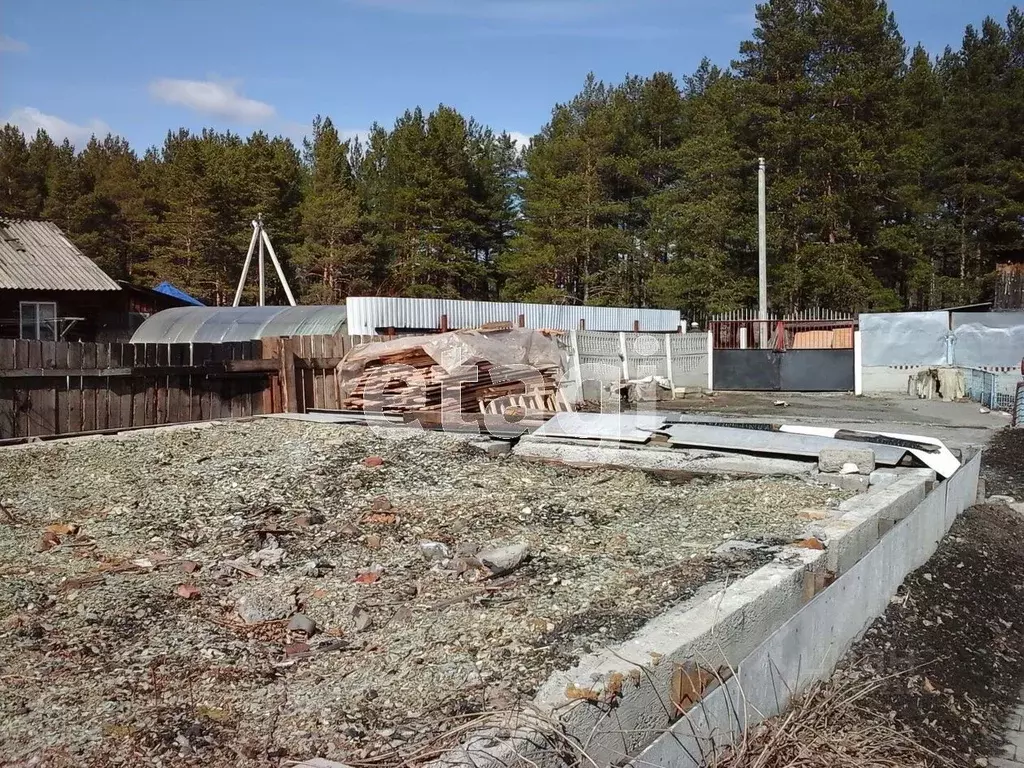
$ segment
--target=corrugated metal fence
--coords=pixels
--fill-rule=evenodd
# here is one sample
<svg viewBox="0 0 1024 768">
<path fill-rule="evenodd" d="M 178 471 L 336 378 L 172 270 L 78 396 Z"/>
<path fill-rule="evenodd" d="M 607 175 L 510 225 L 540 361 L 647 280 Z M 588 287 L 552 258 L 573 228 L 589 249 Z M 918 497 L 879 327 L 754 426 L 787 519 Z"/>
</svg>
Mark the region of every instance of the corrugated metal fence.
<svg viewBox="0 0 1024 768">
<path fill-rule="evenodd" d="M 562 305 L 529 304 L 525 303 L 383 297 L 349 297 L 346 302 L 349 333 L 355 335 L 387 334 L 388 329 L 445 330 L 479 327 L 488 323 L 505 322 L 514 326 L 538 329 L 548 328 L 559 330 L 669 332 L 678 331 L 681 321 L 680 312 L 673 310 Z"/>
</svg>

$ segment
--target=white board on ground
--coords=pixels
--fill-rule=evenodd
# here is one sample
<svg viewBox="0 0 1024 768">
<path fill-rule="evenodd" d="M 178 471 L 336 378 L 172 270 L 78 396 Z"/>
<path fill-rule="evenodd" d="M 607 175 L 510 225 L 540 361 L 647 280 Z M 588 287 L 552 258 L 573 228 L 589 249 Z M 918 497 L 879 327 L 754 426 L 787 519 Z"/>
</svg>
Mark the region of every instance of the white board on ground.
<svg viewBox="0 0 1024 768">
<path fill-rule="evenodd" d="M 653 433 L 661 429 L 664 425 L 665 419 L 663 415 L 636 413 L 593 413 L 563 412 L 555 415 L 533 433 L 533 437 L 588 439 L 608 440 L 640 443 L 647 442 Z"/>
</svg>

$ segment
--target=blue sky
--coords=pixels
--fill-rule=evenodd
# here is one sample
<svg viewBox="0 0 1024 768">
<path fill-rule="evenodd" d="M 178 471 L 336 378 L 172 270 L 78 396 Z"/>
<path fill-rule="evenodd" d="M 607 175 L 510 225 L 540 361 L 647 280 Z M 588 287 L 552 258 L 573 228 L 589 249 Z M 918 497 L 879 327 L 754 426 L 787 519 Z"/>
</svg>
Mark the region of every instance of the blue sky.
<svg viewBox="0 0 1024 768">
<path fill-rule="evenodd" d="M 703 55 L 726 66 L 753 28 L 753 3 L 745 0 L 310 0 L 286 3 L 259 0 L 0 0 L 0 119 L 33 131 L 37 125 L 80 144 L 92 131 L 121 133 L 138 148 L 161 143 L 168 128 L 210 126 L 247 133 L 259 128 L 300 138 L 316 113 L 329 115 L 342 131 L 361 132 L 375 121 L 388 125 L 407 107 L 447 103 L 497 129 L 529 135 L 545 124 L 554 103 L 572 98 L 591 69 L 605 81 L 667 69 L 680 78 L 694 69 Z M 979 24 L 987 13 L 1003 21 L 1012 3 L 993 0 L 890 0 L 908 44 L 920 41 L 934 54 L 948 44 L 957 47 L 967 23 Z"/>
</svg>

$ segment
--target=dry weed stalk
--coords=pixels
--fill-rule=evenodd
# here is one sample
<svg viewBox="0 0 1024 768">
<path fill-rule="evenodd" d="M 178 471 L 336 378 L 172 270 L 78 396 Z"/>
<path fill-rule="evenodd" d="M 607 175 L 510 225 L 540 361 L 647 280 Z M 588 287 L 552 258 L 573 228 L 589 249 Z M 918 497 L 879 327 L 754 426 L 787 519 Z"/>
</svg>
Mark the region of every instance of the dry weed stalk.
<svg viewBox="0 0 1024 768">
<path fill-rule="evenodd" d="M 817 683 L 793 700 L 786 712 L 748 729 L 741 743 L 725 751 L 708 765 L 714 768 L 945 768 L 950 762 L 859 707 L 858 702 L 882 683 L 877 680 L 864 683 L 833 682 Z"/>
</svg>

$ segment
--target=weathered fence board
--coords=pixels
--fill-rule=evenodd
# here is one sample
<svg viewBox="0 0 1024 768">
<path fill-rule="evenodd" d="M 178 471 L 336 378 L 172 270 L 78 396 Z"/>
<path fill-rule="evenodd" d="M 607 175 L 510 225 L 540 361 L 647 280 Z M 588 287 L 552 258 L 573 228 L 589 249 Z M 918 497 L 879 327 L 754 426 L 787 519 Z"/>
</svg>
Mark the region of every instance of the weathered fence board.
<svg viewBox="0 0 1024 768">
<path fill-rule="evenodd" d="M 40 437 L 301 410 L 340 407 L 339 389 L 335 368 L 349 346 L 344 337 L 288 337 L 219 344 L 104 344 L 0 339 L 0 439 Z"/>
</svg>

